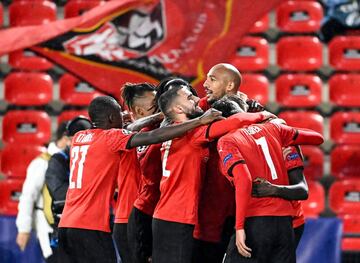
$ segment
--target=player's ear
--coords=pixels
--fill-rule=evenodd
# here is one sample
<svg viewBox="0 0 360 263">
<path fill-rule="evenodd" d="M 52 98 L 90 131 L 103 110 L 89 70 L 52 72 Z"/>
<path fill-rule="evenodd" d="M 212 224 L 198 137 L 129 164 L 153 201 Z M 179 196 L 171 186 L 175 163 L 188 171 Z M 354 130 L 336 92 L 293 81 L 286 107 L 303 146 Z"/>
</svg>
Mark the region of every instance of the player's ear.
<svg viewBox="0 0 360 263">
<path fill-rule="evenodd" d="M 143 108 L 136 106 L 135 106 L 133 110 L 135 114 L 139 116 L 143 116 L 144 115 L 144 111 Z"/>
<path fill-rule="evenodd" d="M 173 107 L 172 111 L 176 114 L 180 114 L 184 113 L 184 111 L 182 107 L 179 105 L 177 105 Z"/>
<path fill-rule="evenodd" d="M 233 91 L 235 87 L 235 83 L 233 81 L 229 81 L 227 86 L 226 89 L 226 93 L 228 93 L 232 91 L 232 89 Z"/>
</svg>

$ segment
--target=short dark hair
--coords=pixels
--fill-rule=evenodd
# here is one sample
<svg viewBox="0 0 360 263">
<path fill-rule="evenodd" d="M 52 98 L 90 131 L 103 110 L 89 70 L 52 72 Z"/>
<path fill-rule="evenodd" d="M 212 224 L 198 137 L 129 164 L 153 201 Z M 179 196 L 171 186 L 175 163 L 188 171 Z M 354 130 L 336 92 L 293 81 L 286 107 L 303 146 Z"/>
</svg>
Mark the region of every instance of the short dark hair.
<svg viewBox="0 0 360 263">
<path fill-rule="evenodd" d="M 212 107 L 222 112 L 222 116 L 226 118 L 242 111 L 245 112 L 246 110 L 244 103 L 246 106 L 246 103 L 242 100 L 239 98 L 235 98 L 237 97 L 232 95 L 230 96 L 226 96 L 218 100 L 212 104 Z M 238 110 L 240 109 L 236 106 L 240 106 L 241 111 Z"/>
<path fill-rule="evenodd" d="M 233 94 L 232 95 L 228 95 L 224 96 L 225 101 L 226 99 L 229 100 L 233 101 L 238 104 L 243 111 L 246 112 L 248 108 L 248 106 L 245 100 L 240 97 L 239 95 Z"/>
<path fill-rule="evenodd" d="M 183 88 L 183 86 L 182 84 L 178 84 L 174 86 L 161 95 L 158 102 L 160 110 L 163 112 L 166 117 L 171 117 L 168 111 L 171 105 L 177 97 L 178 95 L 178 91 Z"/>
<path fill-rule="evenodd" d="M 116 110 L 118 110 L 114 107 L 119 104 L 117 102 L 113 97 L 109 96 L 99 96 L 92 100 L 89 106 L 88 111 L 89 116 L 92 123 L 94 124 L 99 123 L 103 123 L 108 117 L 111 114 Z"/>
<path fill-rule="evenodd" d="M 78 131 L 90 129 L 92 128 L 92 124 L 90 120 L 83 116 L 78 116 L 67 123 L 66 132 L 67 130 L 67 136 L 74 136 Z"/>
<path fill-rule="evenodd" d="M 55 134 L 55 141 L 59 141 L 63 136 L 66 136 L 66 128 L 69 122 L 70 121 L 65 121 L 59 124 Z"/>
<path fill-rule="evenodd" d="M 155 91 L 155 87 L 153 84 L 147 83 L 139 83 L 137 84 L 127 83 L 123 86 L 122 91 L 122 97 L 125 103 L 128 107 L 128 108 L 132 108 L 135 98 L 143 96 L 145 92 L 151 92 Z"/>
</svg>

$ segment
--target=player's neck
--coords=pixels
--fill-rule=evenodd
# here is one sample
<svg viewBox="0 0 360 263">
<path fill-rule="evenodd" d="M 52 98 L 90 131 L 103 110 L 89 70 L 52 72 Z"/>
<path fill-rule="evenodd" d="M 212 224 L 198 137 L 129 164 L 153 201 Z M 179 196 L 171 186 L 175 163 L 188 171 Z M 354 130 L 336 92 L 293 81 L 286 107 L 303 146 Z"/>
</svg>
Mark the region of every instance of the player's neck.
<svg viewBox="0 0 360 263">
<path fill-rule="evenodd" d="M 179 114 L 175 115 L 175 116 L 172 121 L 175 123 L 182 123 L 189 120 L 187 116 L 184 114 Z"/>
</svg>

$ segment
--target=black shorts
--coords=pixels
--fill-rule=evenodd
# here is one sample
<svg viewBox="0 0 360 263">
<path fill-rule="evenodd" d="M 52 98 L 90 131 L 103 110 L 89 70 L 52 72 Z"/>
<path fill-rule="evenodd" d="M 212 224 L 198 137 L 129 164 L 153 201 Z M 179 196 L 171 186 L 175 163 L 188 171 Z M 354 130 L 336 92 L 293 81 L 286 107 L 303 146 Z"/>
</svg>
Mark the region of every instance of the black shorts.
<svg viewBox="0 0 360 263">
<path fill-rule="evenodd" d="M 127 229 L 128 241 L 130 245 L 130 250 L 132 257 L 134 263 L 149 263 L 148 259 L 152 254 L 152 217 L 144 213 L 138 209 L 134 207 L 131 212 L 128 223 Z"/>
<path fill-rule="evenodd" d="M 295 242 L 296 248 L 297 248 L 300 242 L 303 232 L 304 232 L 305 224 L 303 224 L 295 228 L 294 229 L 295 238 Z"/>
<path fill-rule="evenodd" d="M 111 263 L 117 263 L 116 251 L 113 242 L 112 237 L 110 233 L 100 231 L 83 229 L 71 228 L 59 228 L 59 247 L 64 250 L 71 260 L 71 262 L 78 263 L 88 262 Z"/>
<path fill-rule="evenodd" d="M 133 262 L 130 251 L 129 246 L 129 244 L 127 236 L 127 223 L 115 223 L 113 229 L 113 237 L 117 247 L 121 260 L 122 263 L 131 263 Z"/>
<path fill-rule="evenodd" d="M 245 220 L 246 245 L 252 249 L 251 258 L 245 258 L 239 254 L 236 245 L 235 233 L 232 237 L 226 253 L 225 263 L 231 263 L 235 262 L 238 263 L 245 262 L 268 263 L 296 263 L 294 232 L 292 226 L 292 217 L 263 216 L 261 217 L 250 217 Z"/>
<path fill-rule="evenodd" d="M 162 220 L 158 219 L 153 219 L 152 228 L 153 226 L 153 248 L 152 263 L 192 263 L 192 255 L 194 239 L 193 238 L 194 225 L 172 222 Z"/>
</svg>

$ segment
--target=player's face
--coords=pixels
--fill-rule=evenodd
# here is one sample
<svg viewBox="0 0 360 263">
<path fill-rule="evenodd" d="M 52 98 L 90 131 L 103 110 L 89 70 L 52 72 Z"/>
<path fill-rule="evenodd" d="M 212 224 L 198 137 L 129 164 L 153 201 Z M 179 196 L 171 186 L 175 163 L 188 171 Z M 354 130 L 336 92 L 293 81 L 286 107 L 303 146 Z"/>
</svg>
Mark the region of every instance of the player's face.
<svg viewBox="0 0 360 263">
<path fill-rule="evenodd" d="M 207 100 L 210 104 L 216 101 L 226 95 L 226 89 L 229 83 L 226 77 L 224 70 L 220 68 L 212 67 L 214 68 L 211 68 L 207 75 L 207 78 L 203 85 L 205 89 Z"/>
<path fill-rule="evenodd" d="M 149 92 L 145 92 L 143 96 L 137 99 L 134 104 L 135 106 L 133 111 L 135 119 L 137 119 L 149 116 L 153 114 L 157 111 L 157 108 L 155 100 L 155 91 L 147 91 Z"/>
<path fill-rule="evenodd" d="M 121 106 L 116 102 L 115 104 L 114 102 L 114 107 L 113 111 L 111 115 L 112 127 L 115 128 L 122 128 L 123 119 L 122 116 L 121 111 Z"/>
<path fill-rule="evenodd" d="M 189 118 L 187 119 L 192 119 L 202 115 L 203 111 L 198 105 L 200 98 L 192 94 L 188 88 L 184 86 L 183 88 L 178 91 L 179 96 L 177 102 L 178 100 L 178 105 L 182 110 L 184 114 Z"/>
</svg>

